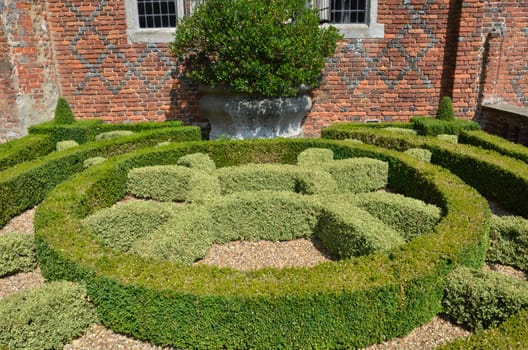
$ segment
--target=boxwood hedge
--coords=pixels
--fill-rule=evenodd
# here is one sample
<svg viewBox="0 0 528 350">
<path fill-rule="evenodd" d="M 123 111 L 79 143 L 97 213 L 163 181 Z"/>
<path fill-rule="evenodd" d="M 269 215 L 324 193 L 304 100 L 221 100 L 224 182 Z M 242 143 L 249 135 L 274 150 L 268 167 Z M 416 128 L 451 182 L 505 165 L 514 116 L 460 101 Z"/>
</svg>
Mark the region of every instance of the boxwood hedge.
<svg viewBox="0 0 528 350">
<path fill-rule="evenodd" d="M 487 203 L 477 192 L 444 169 L 417 160 L 407 155 L 373 146 L 326 140 L 254 140 L 248 141 L 195 142 L 135 151 L 90 168 L 58 186 L 37 209 L 35 220 L 37 251 L 42 271 L 47 279 L 67 279 L 84 282 L 103 322 L 114 330 L 159 344 L 192 349 L 307 348 L 330 349 L 356 348 L 405 334 L 438 313 L 443 292 L 443 276 L 459 264 L 475 267 L 482 265 L 488 244 L 490 213 Z M 331 148 L 337 159 L 356 157 L 370 157 L 389 162 L 389 185 L 391 189 L 442 207 L 445 215 L 431 233 L 418 237 L 390 254 L 374 254 L 370 256 L 325 263 L 309 268 L 267 269 L 248 272 L 204 266 L 190 267 L 168 262 L 119 253 L 98 244 L 81 223 L 82 218 L 99 209 L 113 204 L 125 195 L 128 170 L 135 167 L 176 163 L 182 155 L 199 152 L 209 154 L 218 167 L 241 164 L 264 162 L 295 163 L 299 152 L 311 147 Z"/>
<path fill-rule="evenodd" d="M 485 196 L 496 200 L 513 213 L 528 217 L 528 202 L 518 198 L 528 198 L 528 165 L 522 161 L 510 158 L 497 152 L 465 144 L 450 144 L 431 137 L 426 137 L 392 134 L 384 131 L 366 127 L 351 126 L 346 124 L 336 124 L 322 131 L 322 137 L 332 139 L 358 138 L 367 143 L 393 149 L 405 150 L 419 147 L 428 149 L 432 154 L 431 162 L 446 168 L 463 179 L 467 183 L 475 188 Z"/>
<path fill-rule="evenodd" d="M 179 141 L 200 140 L 200 130 L 196 127 L 175 127 L 150 130 L 114 140 L 109 140 L 86 143 L 74 148 L 59 152 L 54 152 L 44 157 L 19 164 L 0 172 L 0 226 L 2 226 L 19 213 L 36 205 L 43 200 L 46 194 L 58 184 L 77 172 L 83 170 L 83 164 L 86 159 L 98 156 L 107 157 L 128 152 L 135 149 L 147 146 L 151 146 L 165 140 Z"/>
<path fill-rule="evenodd" d="M 528 163 L 528 148 L 520 144 L 514 143 L 498 136 L 492 135 L 483 131 L 462 131 L 459 136 L 459 142 L 476 146 L 486 149 L 489 149 L 508 156 L 514 158 L 521 160 Z"/>
<path fill-rule="evenodd" d="M 0 171 L 2 171 L 17 164 L 34 159 L 41 156 L 44 156 L 55 150 L 55 142 L 47 135 L 29 135 L 19 139 L 0 145 Z"/>
</svg>

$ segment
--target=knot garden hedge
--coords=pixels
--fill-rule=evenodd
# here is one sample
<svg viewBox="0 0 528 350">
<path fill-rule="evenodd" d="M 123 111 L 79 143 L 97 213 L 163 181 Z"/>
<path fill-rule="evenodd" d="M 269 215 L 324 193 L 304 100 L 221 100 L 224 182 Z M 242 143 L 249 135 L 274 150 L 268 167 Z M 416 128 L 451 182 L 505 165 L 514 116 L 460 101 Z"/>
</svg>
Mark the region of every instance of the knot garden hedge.
<svg viewBox="0 0 528 350">
<path fill-rule="evenodd" d="M 485 199 L 459 179 L 445 170 L 401 153 L 372 146 L 325 140 L 256 140 L 252 141 L 193 142 L 139 150 L 115 157 L 85 171 L 58 185 L 38 208 L 35 221 L 37 248 L 41 269 L 47 279 L 66 279 L 84 282 L 103 322 L 114 330 L 159 344 L 191 349 L 306 348 L 332 349 L 360 347 L 407 333 L 441 311 L 440 303 L 443 293 L 443 277 L 458 264 L 477 267 L 483 263 L 488 243 L 490 213 Z M 192 266 L 120 253 L 98 243 L 81 221 L 90 214 L 115 203 L 127 194 L 127 173 L 133 168 L 176 163 L 183 156 L 196 153 L 209 154 L 218 167 L 260 162 L 295 163 L 298 155 L 307 148 L 327 148 L 333 151 L 336 159 L 367 157 L 387 161 L 389 166 L 388 182 L 391 189 L 441 207 L 445 214 L 432 232 L 418 237 L 390 252 L 326 263 L 310 268 L 265 269 L 247 272 L 206 266 Z"/>
</svg>

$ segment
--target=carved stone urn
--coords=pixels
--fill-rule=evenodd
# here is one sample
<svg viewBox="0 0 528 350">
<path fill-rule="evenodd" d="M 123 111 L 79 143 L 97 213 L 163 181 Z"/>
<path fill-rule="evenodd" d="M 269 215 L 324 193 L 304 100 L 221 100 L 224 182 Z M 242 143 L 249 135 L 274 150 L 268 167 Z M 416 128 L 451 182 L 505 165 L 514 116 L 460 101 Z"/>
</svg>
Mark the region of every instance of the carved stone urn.
<svg viewBox="0 0 528 350">
<path fill-rule="evenodd" d="M 310 97 L 306 92 L 294 97 L 275 97 L 271 98 L 250 96 L 236 93 L 229 88 L 219 87 L 212 88 L 208 87 L 199 87 L 202 96 L 199 102 L 200 109 L 211 125 L 210 139 L 226 138 L 233 139 L 268 138 L 284 137 L 289 138 L 302 136 L 302 122 L 306 114 L 310 111 L 312 104 Z"/>
</svg>

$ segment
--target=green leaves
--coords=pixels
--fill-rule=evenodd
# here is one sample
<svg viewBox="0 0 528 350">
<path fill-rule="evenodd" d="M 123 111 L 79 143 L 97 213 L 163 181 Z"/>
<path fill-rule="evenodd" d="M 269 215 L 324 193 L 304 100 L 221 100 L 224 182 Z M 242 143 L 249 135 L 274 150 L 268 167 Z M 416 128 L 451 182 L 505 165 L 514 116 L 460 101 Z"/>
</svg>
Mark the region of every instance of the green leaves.
<svg viewBox="0 0 528 350">
<path fill-rule="evenodd" d="M 304 0 L 265 0 L 261 1 L 243 0 L 209 0 L 197 8 L 193 16 L 182 19 L 177 26 L 174 42 L 170 46 L 172 53 L 182 61 L 190 78 L 204 85 L 225 85 L 233 88 L 238 92 L 271 97 L 280 96 L 296 96 L 303 85 L 313 88 L 319 85 L 319 78 L 325 57 L 333 55 L 340 36 L 334 27 L 324 28 L 319 27 L 319 17 L 314 10 L 307 8 Z"/>
</svg>

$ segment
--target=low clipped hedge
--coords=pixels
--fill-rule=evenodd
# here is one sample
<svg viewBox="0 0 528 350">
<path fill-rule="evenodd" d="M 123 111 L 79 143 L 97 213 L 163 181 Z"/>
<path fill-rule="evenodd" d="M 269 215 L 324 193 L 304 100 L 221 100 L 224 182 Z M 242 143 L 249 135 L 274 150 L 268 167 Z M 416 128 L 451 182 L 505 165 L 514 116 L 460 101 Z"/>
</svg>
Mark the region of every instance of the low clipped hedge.
<svg viewBox="0 0 528 350">
<path fill-rule="evenodd" d="M 387 193 L 363 193 L 351 198 L 351 202 L 363 209 L 364 209 L 374 216 L 400 233 L 408 241 L 418 236 L 431 231 L 441 217 L 441 213 L 440 208 L 415 199 L 406 197 L 399 194 Z"/>
<path fill-rule="evenodd" d="M 65 180 L 73 174 L 83 170 L 83 164 L 86 159 L 98 156 L 107 157 L 128 152 L 138 148 L 154 145 L 164 140 L 179 141 L 199 140 L 201 136 L 199 128 L 195 127 L 174 127 L 176 128 L 156 129 L 117 139 L 87 143 L 65 151 L 52 153 L 47 156 L 14 166 L 0 173 L 0 226 L 6 224 L 11 218 L 41 202 L 47 193 L 53 189 L 57 184 Z"/>
<path fill-rule="evenodd" d="M 176 165 L 166 165 L 164 166 L 152 166 L 133 169 L 128 173 L 128 189 L 130 193 L 137 197 L 157 200 L 162 201 L 200 202 L 220 194 L 221 190 L 220 184 L 217 178 L 209 173 L 194 169 Z"/>
<path fill-rule="evenodd" d="M 493 263 L 498 263 L 513 266 L 524 271 L 528 271 L 528 220 L 521 217 L 511 216 L 502 216 L 504 217 L 493 216 L 490 234 L 491 245 L 487 255 L 487 261 Z"/>
<path fill-rule="evenodd" d="M 19 139 L 8 142 L 4 144 L 0 144 L 0 171 L 2 171 L 17 164 L 34 159 L 41 156 L 44 156 L 55 150 L 55 142 L 47 135 L 29 135 Z"/>
<path fill-rule="evenodd" d="M 133 134 L 135 132 L 128 130 L 117 130 L 113 131 L 109 131 L 101 133 L 96 135 L 95 140 L 105 140 L 112 139 L 125 136 L 129 136 Z"/>
<path fill-rule="evenodd" d="M 63 281 L 47 283 L 40 287 L 10 295 L 0 300 L 0 348 L 4 347 L 8 349 L 25 349 L 32 350 L 63 349 L 63 345 L 83 334 L 87 327 L 97 321 L 97 317 L 87 298 L 86 289 L 79 284 Z"/>
<path fill-rule="evenodd" d="M 100 120 L 94 118 L 89 120 L 78 120 L 71 124 L 58 124 L 53 121 L 43 123 L 32 126 L 28 129 L 30 134 L 46 134 L 50 136 L 54 143 L 66 140 L 73 140 L 81 144 L 95 140 L 97 134 L 115 131 L 125 130 L 135 132 L 141 132 L 158 129 L 180 127 L 184 124 L 180 121 L 152 122 L 147 122 L 123 124 L 105 124 Z"/>
<path fill-rule="evenodd" d="M 444 311 L 455 322 L 471 329 L 481 329 L 498 325 L 511 316 L 517 313 L 522 309 L 528 307 L 528 281 L 494 272 L 459 267 L 447 276 L 445 297 L 443 301 Z"/>
<path fill-rule="evenodd" d="M 417 131 L 420 135 L 429 136 L 435 136 L 443 134 L 457 135 L 466 130 L 480 130 L 480 125 L 475 122 L 460 119 L 448 120 L 444 120 L 428 117 L 414 117 L 410 119 L 413 125 L 413 129 Z"/>
<path fill-rule="evenodd" d="M 411 148 L 407 150 L 406 149 L 405 153 L 425 162 L 430 162 L 431 160 L 432 154 L 429 150 L 421 148 Z"/>
<path fill-rule="evenodd" d="M 528 217 L 528 202 L 518 198 L 528 198 L 528 165 L 522 161 L 510 158 L 496 152 L 464 144 L 451 144 L 429 137 L 391 134 L 384 131 L 365 127 L 362 128 L 345 124 L 336 124 L 322 131 L 323 138 L 338 139 L 357 138 L 367 143 L 393 149 L 393 148 L 404 151 L 410 148 L 427 148 L 432 154 L 431 162 L 450 170 L 487 197 L 494 199 L 501 203 L 503 207 L 519 215 Z"/>
<path fill-rule="evenodd" d="M 61 141 L 57 142 L 56 147 L 56 151 L 63 151 L 67 149 L 73 148 L 79 146 L 79 145 L 80 144 L 73 140 L 63 140 L 65 141 Z"/>
<path fill-rule="evenodd" d="M 101 243 L 121 252 L 128 252 L 136 241 L 146 236 L 150 232 L 155 230 L 175 216 L 177 212 L 177 206 L 151 201 L 132 201 L 117 205 L 95 213 L 87 217 L 84 222 L 101 242 Z"/>
<path fill-rule="evenodd" d="M 37 263 L 34 239 L 33 235 L 28 235 L 15 232 L 13 232 L 0 235 L 0 277 L 13 274 L 20 272 L 27 272 L 32 271 L 36 268 Z"/>
<path fill-rule="evenodd" d="M 443 277 L 458 264 L 479 267 L 483 262 L 487 247 L 490 213 L 485 199 L 447 171 L 400 153 L 371 146 L 324 140 L 254 140 L 233 142 L 197 142 L 136 151 L 88 169 L 58 186 L 37 209 L 35 221 L 38 258 L 44 275 L 49 280 L 66 279 L 84 282 L 103 322 L 117 332 L 124 333 L 159 344 L 192 349 L 268 349 L 316 348 L 321 349 L 357 348 L 405 334 L 427 321 L 441 310 L 440 302 L 443 294 Z M 82 219 L 94 211 L 113 204 L 125 195 L 127 174 L 131 168 L 154 165 L 173 164 L 183 155 L 200 152 L 209 154 L 218 167 L 263 162 L 295 163 L 299 152 L 312 147 L 331 148 L 337 159 L 356 157 L 378 158 L 389 163 L 389 186 L 394 190 L 440 206 L 445 214 L 432 233 L 420 236 L 389 254 L 382 253 L 364 257 L 325 263 L 309 268 L 266 269 L 249 272 L 205 266 L 188 266 L 116 252 L 97 243 L 81 223 Z"/>
<path fill-rule="evenodd" d="M 462 131 L 459 136 L 459 142 L 476 146 L 486 149 L 490 149 L 513 158 L 521 160 L 528 163 L 528 148 L 520 144 L 514 143 L 498 136 L 492 135 L 482 131 Z"/>
<path fill-rule="evenodd" d="M 446 345 L 437 348 L 437 350 L 473 350 L 524 349 L 528 348 L 527 326 L 528 322 L 528 309 L 524 309 L 515 315 L 508 318 L 506 321 L 496 328 L 491 328 L 469 336 L 468 338 L 460 339 Z"/>
<path fill-rule="evenodd" d="M 195 154 L 190 154 L 182 157 L 177 161 L 177 165 L 183 166 L 197 170 L 206 171 L 213 171 L 217 168 L 214 162 L 207 154 L 199 153 L 193 153 Z"/>
</svg>

